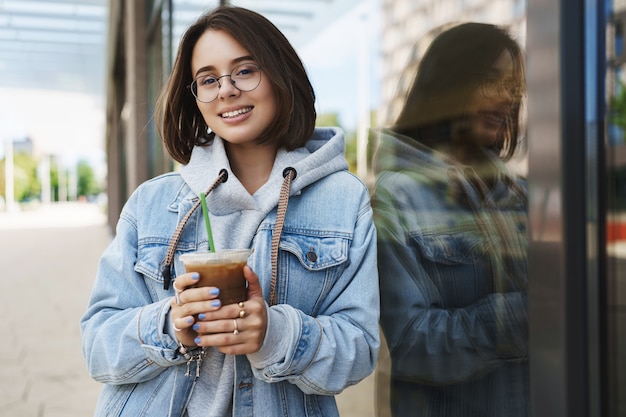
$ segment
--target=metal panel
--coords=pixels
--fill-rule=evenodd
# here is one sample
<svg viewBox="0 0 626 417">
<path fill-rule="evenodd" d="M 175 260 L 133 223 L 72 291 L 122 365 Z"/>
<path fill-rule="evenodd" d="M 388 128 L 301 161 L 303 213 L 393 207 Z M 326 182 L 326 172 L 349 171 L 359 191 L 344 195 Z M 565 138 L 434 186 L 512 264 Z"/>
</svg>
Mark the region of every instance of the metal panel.
<svg viewBox="0 0 626 417">
<path fill-rule="evenodd" d="M 589 238 L 588 224 L 595 224 L 589 209 L 598 201 L 591 201 L 595 164 L 587 150 L 587 111 L 585 104 L 586 51 L 593 49 L 585 43 L 585 0 L 528 0 L 528 98 L 530 215 L 531 229 L 529 256 L 529 282 L 531 402 L 534 417 L 571 417 L 595 415 L 595 402 L 590 380 L 597 382 L 597 366 L 592 366 L 597 359 L 591 356 L 589 351 L 597 352 L 589 341 L 590 325 L 597 325 L 597 292 L 588 293 L 590 280 L 598 279 L 589 263 Z"/>
</svg>

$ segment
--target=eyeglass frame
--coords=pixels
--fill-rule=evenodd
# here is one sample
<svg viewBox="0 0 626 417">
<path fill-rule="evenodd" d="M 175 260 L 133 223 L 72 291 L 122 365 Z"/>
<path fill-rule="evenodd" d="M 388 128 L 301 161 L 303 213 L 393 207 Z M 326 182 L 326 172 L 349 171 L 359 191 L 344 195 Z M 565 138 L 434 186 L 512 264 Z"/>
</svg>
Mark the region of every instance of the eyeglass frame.
<svg viewBox="0 0 626 417">
<path fill-rule="evenodd" d="M 487 78 L 480 83 L 481 94 L 485 97 L 490 98 L 502 97 L 505 93 L 515 98 L 520 98 L 524 96 L 526 89 L 522 82 L 515 80 L 496 78 Z M 493 89 L 497 92 L 493 94 L 488 89 Z"/>
<path fill-rule="evenodd" d="M 222 85 L 220 79 L 226 77 L 230 77 L 231 84 L 238 90 L 242 92 L 247 92 L 255 90 L 260 84 L 262 79 L 262 75 L 261 66 L 257 64 L 253 63 L 246 63 L 235 66 L 229 74 L 225 74 L 215 78 L 218 85 L 216 97 L 209 101 L 204 101 L 199 98 L 197 94 L 198 87 L 197 86 L 198 83 L 197 80 L 205 76 L 201 75 L 193 79 L 191 83 L 185 87 L 190 90 L 195 99 L 203 103 L 210 103 L 216 100 L 219 96 L 219 91 Z M 247 90 L 243 90 L 236 85 L 236 81 L 233 81 L 232 77 L 234 72 L 239 68 L 248 65 L 256 68 L 259 74 L 259 78 L 258 82 L 255 87 Z M 195 92 L 194 91 L 194 84 L 196 85 Z"/>
</svg>

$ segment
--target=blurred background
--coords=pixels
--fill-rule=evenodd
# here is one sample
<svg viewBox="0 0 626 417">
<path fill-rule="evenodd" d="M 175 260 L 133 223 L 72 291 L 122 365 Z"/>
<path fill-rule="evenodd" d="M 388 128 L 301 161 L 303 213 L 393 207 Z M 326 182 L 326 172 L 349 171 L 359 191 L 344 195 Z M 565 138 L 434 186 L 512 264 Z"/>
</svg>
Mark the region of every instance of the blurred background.
<svg viewBox="0 0 626 417">
<path fill-rule="evenodd" d="M 152 117 L 156 97 L 170 70 L 181 34 L 201 13 L 221 3 L 228 3 L 253 9 L 265 15 L 283 31 L 301 55 L 317 91 L 318 125 L 340 125 L 348 136 L 348 155 L 353 171 L 362 177 L 367 177 L 367 129 L 389 119 L 402 69 L 412 60 L 417 62 L 419 56 L 411 56 L 414 44 L 432 29 L 444 23 L 466 19 L 509 25 L 522 44 L 525 36 L 525 2 L 519 0 L 473 1 L 465 8 L 454 8 L 454 1 L 314 0 L 256 0 L 223 2 L 203 0 L 2 0 L 0 4 L 0 162 L 3 166 L 0 184 L 1 208 L 11 212 L 37 204 L 65 201 L 87 201 L 102 204 L 106 209 L 109 226 L 114 226 L 124 201 L 139 183 L 151 177 L 176 168 L 164 151 Z"/>
<path fill-rule="evenodd" d="M 164 152 L 152 121 L 152 110 L 156 96 L 169 72 L 181 33 L 202 13 L 220 2 L 179 0 L 168 1 L 46 0 L 29 1 L 0 1 L 0 158 L 5 161 L 0 192 L 7 211 L 23 209 L 30 203 L 85 200 L 105 204 L 108 199 L 109 223 L 114 225 L 123 201 L 141 181 L 175 167 Z M 231 3 L 254 9 L 269 17 L 287 36 L 302 55 L 319 97 L 317 105 L 321 124 L 339 124 L 354 137 L 363 109 L 376 108 L 380 89 L 371 83 L 377 78 L 378 66 L 374 60 L 378 47 L 379 20 L 378 5 L 375 0 L 337 0 L 333 1 L 248 1 Z"/>
</svg>

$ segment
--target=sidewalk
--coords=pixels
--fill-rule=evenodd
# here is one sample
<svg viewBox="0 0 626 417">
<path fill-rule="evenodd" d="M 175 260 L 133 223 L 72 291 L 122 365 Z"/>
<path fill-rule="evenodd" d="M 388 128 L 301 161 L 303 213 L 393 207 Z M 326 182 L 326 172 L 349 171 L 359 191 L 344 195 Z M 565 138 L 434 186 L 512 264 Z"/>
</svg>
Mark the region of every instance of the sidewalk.
<svg viewBox="0 0 626 417">
<path fill-rule="evenodd" d="M 0 247 L 2 270 L 0 282 L 0 330 L 4 343 L 0 344 L 0 417 L 83 417 L 91 415 L 101 386 L 88 377 L 80 346 L 79 319 L 86 307 L 99 255 L 109 240 L 109 233 L 104 221 L 104 215 L 94 205 L 68 204 L 35 209 L 16 213 L 0 213 Z"/>
<path fill-rule="evenodd" d="M 0 333 L 4 342 L 0 346 L 0 417 L 92 417 L 101 384 L 89 379 L 80 348 L 79 320 L 85 309 L 95 273 L 98 259 L 111 237 L 103 211 L 92 204 L 68 203 L 36 208 L 16 213 L 0 212 L 0 258 L 2 269 L 0 276 Z M 341 417 L 374 417 L 374 385 L 373 376 L 356 386 L 348 389 L 338 397 Z"/>
</svg>

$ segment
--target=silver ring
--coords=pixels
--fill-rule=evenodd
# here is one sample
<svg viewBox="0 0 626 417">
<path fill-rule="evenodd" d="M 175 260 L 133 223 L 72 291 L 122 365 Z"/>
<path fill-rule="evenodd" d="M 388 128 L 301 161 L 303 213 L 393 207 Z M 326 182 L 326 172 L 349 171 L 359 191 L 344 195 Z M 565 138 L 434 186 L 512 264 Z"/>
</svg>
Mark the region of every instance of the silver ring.
<svg viewBox="0 0 626 417">
<path fill-rule="evenodd" d="M 180 299 L 179 296 L 183 291 L 178 289 L 176 286 L 176 282 L 175 281 L 172 285 L 175 291 L 175 297 L 176 303 L 179 307 L 180 306 L 183 304 Z"/>
<path fill-rule="evenodd" d="M 238 335 L 239 333 L 237 321 L 237 319 L 233 319 L 234 327 L 233 335 L 234 333 L 234 335 Z"/>
<path fill-rule="evenodd" d="M 181 332 L 183 330 L 178 328 L 175 325 L 173 321 L 172 320 L 172 325 L 173 329 L 177 332 Z"/>
</svg>

